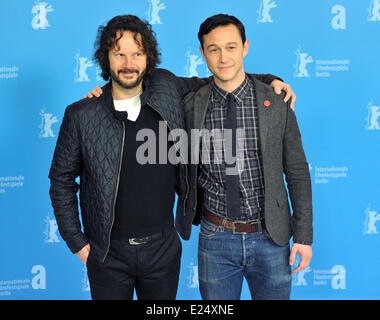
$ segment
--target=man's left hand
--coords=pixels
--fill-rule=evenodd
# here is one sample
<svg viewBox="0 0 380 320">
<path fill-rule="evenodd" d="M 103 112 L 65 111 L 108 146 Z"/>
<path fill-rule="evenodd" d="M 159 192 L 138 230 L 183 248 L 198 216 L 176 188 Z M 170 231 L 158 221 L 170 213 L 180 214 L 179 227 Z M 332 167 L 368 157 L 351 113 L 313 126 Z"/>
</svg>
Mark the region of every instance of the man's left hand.
<svg viewBox="0 0 380 320">
<path fill-rule="evenodd" d="M 301 257 L 301 261 L 297 267 L 293 269 L 292 274 L 293 272 L 293 274 L 302 270 L 308 267 L 312 256 L 312 248 L 310 245 L 306 245 L 295 243 L 293 243 L 291 251 L 289 260 L 289 264 L 292 266 L 295 262 L 296 255 L 299 254 Z"/>
<path fill-rule="evenodd" d="M 296 96 L 295 94 L 289 85 L 281 81 L 281 80 L 276 79 L 271 82 L 270 86 L 273 87 L 274 90 L 276 94 L 280 94 L 283 90 L 286 94 L 284 98 L 284 102 L 287 102 L 291 97 L 291 104 L 290 106 L 293 111 L 294 111 L 295 107 Z"/>
</svg>

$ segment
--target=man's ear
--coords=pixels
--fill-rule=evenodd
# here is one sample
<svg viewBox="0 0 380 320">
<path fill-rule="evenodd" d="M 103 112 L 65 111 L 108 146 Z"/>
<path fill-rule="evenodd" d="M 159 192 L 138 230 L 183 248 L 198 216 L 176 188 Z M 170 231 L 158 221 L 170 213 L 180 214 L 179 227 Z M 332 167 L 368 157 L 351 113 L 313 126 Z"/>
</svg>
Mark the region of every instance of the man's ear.
<svg viewBox="0 0 380 320">
<path fill-rule="evenodd" d="M 250 44 L 249 40 L 246 40 L 243 46 L 243 50 L 244 58 L 248 53 L 248 52 Z"/>
<path fill-rule="evenodd" d="M 204 47 L 200 46 L 199 49 L 201 53 L 204 60 L 206 60 L 205 57 L 204 53 L 203 48 Z"/>
</svg>

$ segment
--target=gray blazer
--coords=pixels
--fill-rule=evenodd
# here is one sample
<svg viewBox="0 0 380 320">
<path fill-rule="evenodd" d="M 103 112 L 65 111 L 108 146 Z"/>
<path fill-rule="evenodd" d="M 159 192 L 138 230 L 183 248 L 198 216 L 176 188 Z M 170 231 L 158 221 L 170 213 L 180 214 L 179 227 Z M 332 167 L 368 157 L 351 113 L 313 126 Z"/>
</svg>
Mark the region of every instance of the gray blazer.
<svg viewBox="0 0 380 320">
<path fill-rule="evenodd" d="M 311 182 L 308 164 L 303 149 L 300 133 L 294 112 L 290 108 L 290 101 L 287 103 L 283 102 L 284 94 L 276 95 L 272 88 L 249 75 L 254 82 L 258 109 L 259 128 L 265 190 L 265 222 L 268 233 L 274 242 L 280 246 L 288 244 L 290 238 L 294 234 L 294 243 L 313 242 L 312 211 L 312 201 Z M 185 239 L 190 237 L 191 229 L 191 224 L 199 225 L 203 212 L 203 205 L 202 191 L 197 187 L 198 171 L 198 164 L 189 164 L 188 176 L 189 192 L 185 205 L 185 214 L 180 219 L 176 219 L 176 226 Z M 203 129 L 205 118 L 212 86 L 212 81 L 195 92 L 189 93 L 184 100 L 186 128 L 189 138 L 191 134 L 191 129 Z M 198 145 L 189 139 L 189 147 L 188 154 L 189 160 L 192 150 Z M 288 198 L 289 196 L 293 212 L 292 216 L 291 214 Z M 267 100 L 271 103 L 267 108 L 263 102 Z M 287 189 L 284 182 L 284 173 L 287 184 Z"/>
</svg>

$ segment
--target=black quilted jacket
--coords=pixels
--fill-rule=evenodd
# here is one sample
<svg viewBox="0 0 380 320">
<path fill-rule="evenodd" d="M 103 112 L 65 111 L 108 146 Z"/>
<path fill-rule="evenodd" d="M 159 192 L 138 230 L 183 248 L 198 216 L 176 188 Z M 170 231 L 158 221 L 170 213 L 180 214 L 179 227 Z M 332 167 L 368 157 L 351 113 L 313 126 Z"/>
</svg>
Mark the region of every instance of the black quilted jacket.
<svg viewBox="0 0 380 320">
<path fill-rule="evenodd" d="M 110 236 L 115 213 L 115 205 L 120 173 L 122 149 L 125 130 L 123 121 L 115 116 L 111 91 L 111 84 L 104 86 L 104 94 L 98 98 L 86 99 L 81 100 L 67 107 L 61 126 L 55 150 L 49 175 L 51 182 L 50 195 L 60 234 L 72 252 L 76 253 L 89 242 L 91 247 L 91 252 L 99 261 L 104 261 L 110 245 Z M 182 104 L 182 97 L 184 93 L 205 83 L 198 78 L 188 79 L 178 78 L 168 71 L 157 68 L 153 75 L 143 81 L 144 89 L 141 98 L 142 105 L 146 105 L 157 111 L 168 124 L 170 130 L 185 127 Z M 179 197 L 177 204 L 177 216 L 183 214 L 183 204 L 187 190 L 186 166 L 181 164 L 177 178 L 176 191 Z M 80 205 L 83 228 L 82 232 L 79 215 L 77 194 L 80 190 Z M 76 181 L 76 177 L 80 177 L 80 185 Z"/>
</svg>

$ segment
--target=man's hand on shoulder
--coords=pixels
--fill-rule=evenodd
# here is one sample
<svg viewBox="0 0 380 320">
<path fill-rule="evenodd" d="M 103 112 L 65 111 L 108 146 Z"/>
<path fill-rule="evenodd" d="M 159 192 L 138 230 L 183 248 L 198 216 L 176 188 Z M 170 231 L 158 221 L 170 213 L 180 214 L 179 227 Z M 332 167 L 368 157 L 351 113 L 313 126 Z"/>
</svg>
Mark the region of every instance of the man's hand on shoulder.
<svg viewBox="0 0 380 320">
<path fill-rule="evenodd" d="M 96 97 L 100 97 L 100 96 L 103 92 L 100 86 L 96 86 L 95 88 L 90 91 L 92 92 L 88 92 L 87 95 L 84 96 L 84 98 L 93 98 L 94 96 Z"/>
<path fill-rule="evenodd" d="M 291 98 L 292 98 L 290 107 L 294 112 L 295 106 L 296 96 L 289 84 L 287 84 L 280 80 L 276 79 L 270 83 L 271 88 L 272 86 L 276 94 L 280 94 L 282 90 L 283 91 L 286 93 L 284 100 L 284 102 L 286 102 Z"/>
</svg>

